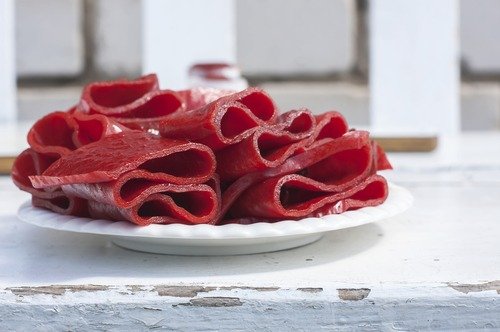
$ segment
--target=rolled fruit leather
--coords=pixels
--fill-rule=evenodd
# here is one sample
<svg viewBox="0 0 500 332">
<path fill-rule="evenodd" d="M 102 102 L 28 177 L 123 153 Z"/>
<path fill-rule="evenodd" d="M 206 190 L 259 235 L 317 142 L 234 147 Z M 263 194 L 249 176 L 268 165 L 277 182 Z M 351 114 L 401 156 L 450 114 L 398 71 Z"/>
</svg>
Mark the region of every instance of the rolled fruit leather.
<svg viewBox="0 0 500 332">
<path fill-rule="evenodd" d="M 198 109 L 185 112 L 176 112 L 160 123 L 159 132 L 161 136 L 174 139 L 184 139 L 205 144 L 215 151 L 239 142 L 253 133 L 258 127 L 275 123 L 277 116 L 277 109 L 272 99 L 263 90 L 256 88 L 249 88 L 240 92 L 225 96 Z"/>
<path fill-rule="evenodd" d="M 99 141 L 84 146 L 64 156 L 53 164 L 41 175 L 30 176 L 30 180 L 35 188 L 41 188 L 71 184 L 84 184 L 104 182 L 115 180 L 128 171 L 139 169 L 155 174 L 161 177 L 163 181 L 178 184 L 202 183 L 211 178 L 215 170 L 215 156 L 209 148 L 201 144 L 184 141 L 161 138 L 144 132 L 131 131 L 108 136 Z"/>
<path fill-rule="evenodd" d="M 315 119 L 310 111 L 305 109 L 286 112 L 278 118 L 277 124 L 259 128 L 251 135 L 240 142 L 221 150 L 216 153 L 217 163 L 217 172 L 221 178 L 221 181 L 232 181 L 246 174 L 281 165 L 284 161 L 295 153 L 299 149 L 305 147 L 310 143 L 308 139 L 315 128 Z"/>
</svg>

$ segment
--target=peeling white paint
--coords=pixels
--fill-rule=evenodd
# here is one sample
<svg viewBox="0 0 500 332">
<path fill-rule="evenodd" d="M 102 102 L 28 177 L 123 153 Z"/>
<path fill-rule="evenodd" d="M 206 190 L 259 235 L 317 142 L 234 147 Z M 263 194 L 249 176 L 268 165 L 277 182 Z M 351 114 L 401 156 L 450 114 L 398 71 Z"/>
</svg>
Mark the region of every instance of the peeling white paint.
<svg viewBox="0 0 500 332">
<path fill-rule="evenodd" d="M 204 329 L 242 329 L 246 330 L 265 329 L 282 329 L 284 325 L 300 329 L 308 329 L 324 327 L 343 330 L 358 329 L 426 329 L 493 328 L 500 327 L 500 295 L 490 292 L 465 293 L 459 292 L 445 284 L 375 285 L 370 288 L 355 288 L 356 285 L 339 284 L 335 287 L 309 292 L 294 288 L 265 290 L 249 286 L 243 287 L 195 285 L 111 286 L 104 290 L 94 287 L 84 287 L 82 291 L 71 287 L 60 295 L 51 295 L 51 288 L 57 293 L 66 286 L 47 286 L 42 289 L 48 294 L 39 294 L 40 288 L 32 292 L 30 288 L 10 290 L 3 289 L 0 293 L 0 326 L 8 329 L 29 330 L 40 324 L 50 324 L 55 330 L 62 328 L 76 330 L 84 328 L 127 329 L 161 328 L 190 329 L 197 326 Z M 339 297 L 339 290 L 361 290 L 368 296 L 363 298 L 346 300 Z M 157 290 L 168 288 L 169 295 L 160 295 Z M 30 316 L 30 321 L 24 318 Z M 356 310 L 356 315 L 351 314 Z"/>
</svg>

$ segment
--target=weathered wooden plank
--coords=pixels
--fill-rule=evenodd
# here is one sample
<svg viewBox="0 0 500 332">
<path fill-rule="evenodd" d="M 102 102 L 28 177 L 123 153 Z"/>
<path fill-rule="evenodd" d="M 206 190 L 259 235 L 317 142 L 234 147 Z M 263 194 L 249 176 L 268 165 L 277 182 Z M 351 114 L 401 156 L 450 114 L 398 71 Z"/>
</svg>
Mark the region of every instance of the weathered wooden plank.
<svg viewBox="0 0 500 332">
<path fill-rule="evenodd" d="M 331 329 L 342 330 L 373 330 L 398 329 L 402 330 L 496 328 L 500 327 L 500 285 L 497 280 L 493 285 L 489 283 L 470 285 L 423 284 L 375 285 L 368 288 L 346 288 L 342 285 L 311 291 L 300 289 L 261 289 L 257 287 L 228 287 L 181 285 L 158 285 L 154 286 L 132 285 L 119 287 L 91 285 L 71 286 L 54 285 L 50 286 L 9 288 L 0 292 L 0 325 L 3 329 L 26 330 L 50 325 L 52 329 L 87 330 L 94 329 L 117 330 L 173 329 L 188 330 L 281 330 L 293 327 L 299 330 Z M 162 292 L 168 288 L 167 294 Z"/>
</svg>

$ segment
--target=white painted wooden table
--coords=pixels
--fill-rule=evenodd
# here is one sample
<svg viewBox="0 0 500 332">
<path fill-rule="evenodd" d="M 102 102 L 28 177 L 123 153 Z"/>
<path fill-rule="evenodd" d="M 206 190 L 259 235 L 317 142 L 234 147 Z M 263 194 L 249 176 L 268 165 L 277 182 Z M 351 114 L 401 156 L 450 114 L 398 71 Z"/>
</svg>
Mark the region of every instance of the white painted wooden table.
<svg viewBox="0 0 500 332">
<path fill-rule="evenodd" d="M 159 255 L 129 251 L 115 246 L 99 236 L 71 234 L 40 229 L 16 220 L 16 208 L 29 197 L 14 188 L 7 177 L 0 180 L 0 330 L 18 330 L 47 329 L 64 330 L 98 329 L 107 330 L 144 330 L 156 328 L 190 330 L 281 330 L 293 327 L 299 330 L 393 330 L 500 328 L 500 133 L 467 134 L 443 143 L 441 151 L 431 154 L 391 155 L 397 170 L 387 175 L 391 180 L 410 189 L 415 197 L 414 207 L 404 214 L 386 221 L 332 233 L 315 244 L 287 251 L 255 255 L 227 257 L 186 257 Z"/>
</svg>

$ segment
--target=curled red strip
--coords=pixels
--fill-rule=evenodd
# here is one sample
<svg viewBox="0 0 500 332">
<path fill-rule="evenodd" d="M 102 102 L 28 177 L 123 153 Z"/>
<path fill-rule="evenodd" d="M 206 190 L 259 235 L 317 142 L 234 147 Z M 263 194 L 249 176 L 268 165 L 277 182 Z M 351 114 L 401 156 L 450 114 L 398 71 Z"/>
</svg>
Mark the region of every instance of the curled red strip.
<svg viewBox="0 0 500 332">
<path fill-rule="evenodd" d="M 191 111 L 174 113 L 160 123 L 159 128 L 160 135 L 168 138 L 185 139 L 205 144 L 214 150 L 219 150 L 225 147 L 239 142 L 250 135 L 260 126 L 270 123 L 274 123 L 277 117 L 275 104 L 272 100 L 262 89 L 250 88 L 240 92 L 223 97 L 201 108 Z"/>
<path fill-rule="evenodd" d="M 32 205 L 38 207 L 44 208 L 60 214 L 67 215 L 71 215 L 83 217 L 89 217 L 87 201 L 76 197 L 68 196 L 61 191 L 56 191 L 52 193 L 50 198 L 46 197 L 44 198 L 34 195 L 32 197 Z"/>
<path fill-rule="evenodd" d="M 95 183 L 116 180 L 122 174 L 133 169 L 141 169 L 153 173 L 162 174 L 169 182 L 178 184 L 189 183 L 199 183 L 207 181 L 213 174 L 215 170 L 215 158 L 212 151 L 207 147 L 197 143 L 159 138 L 144 132 L 134 131 L 110 135 L 96 142 L 83 146 L 76 151 L 65 155 L 54 163 L 41 175 L 30 176 L 34 188 L 42 188 L 77 183 Z"/>
<path fill-rule="evenodd" d="M 154 73 L 139 78 L 135 80 L 122 80 L 99 82 L 88 84 L 83 90 L 81 98 L 77 108 L 81 112 L 91 114 L 102 114 L 107 116 L 130 117 L 134 110 L 139 106 L 143 105 L 148 99 L 144 96 L 149 92 L 158 90 L 159 86 L 157 77 Z"/>
<path fill-rule="evenodd" d="M 309 144 L 309 140 L 306 140 L 314 130 L 315 120 L 310 111 L 306 110 L 290 111 L 282 115 L 279 119 L 277 124 L 272 126 L 257 128 L 252 135 L 244 139 L 240 142 L 232 145 L 216 153 L 217 163 L 217 172 L 223 181 L 232 181 L 246 174 L 281 165 L 288 158 L 301 148 L 305 147 Z"/>
<path fill-rule="evenodd" d="M 89 209 L 90 215 L 94 218 L 102 218 L 114 220 L 128 220 L 138 225 L 182 223 L 187 224 L 202 224 L 213 223 L 219 213 L 220 207 L 220 192 L 216 178 L 214 178 L 206 184 L 176 185 L 166 183 L 162 183 L 151 186 L 138 197 L 125 206 L 114 203 L 105 203 L 98 201 L 89 200 Z"/>
<path fill-rule="evenodd" d="M 270 222 L 289 218 L 294 219 L 308 217 L 319 217 L 325 215 L 342 213 L 346 211 L 369 206 L 375 206 L 384 202 L 388 194 L 388 189 L 386 179 L 379 175 L 372 175 L 359 184 L 344 191 L 332 191 L 331 187 L 296 174 L 292 174 L 281 177 L 273 178 L 265 181 L 244 193 L 231 209 L 232 219 L 228 219 L 224 223 L 238 223 L 245 224 L 265 221 Z"/>
<path fill-rule="evenodd" d="M 74 112 L 72 113 L 59 111 L 48 114 L 36 122 L 32 127 L 28 133 L 27 140 L 31 148 L 40 153 L 62 156 L 82 146 L 99 140 L 106 136 L 128 130 L 118 123 L 107 117 L 98 114 L 90 115 Z"/>
<path fill-rule="evenodd" d="M 11 174 L 13 182 L 18 188 L 31 194 L 32 196 L 32 205 L 45 208 L 61 214 L 68 214 L 80 216 L 87 216 L 86 201 L 82 199 L 72 196 L 68 196 L 59 189 L 48 191 L 34 188 L 29 180 L 29 176 L 41 174 L 55 161 L 57 157 L 46 154 L 39 153 L 30 148 L 28 148 L 19 155 L 14 162 Z"/>
<path fill-rule="evenodd" d="M 314 143 L 303 151 L 287 159 L 282 165 L 259 172 L 250 173 L 241 177 L 230 185 L 223 193 L 222 200 L 221 214 L 218 219 L 218 223 L 225 217 L 227 212 L 244 191 L 252 186 L 267 179 L 288 174 L 297 173 L 311 166 L 313 174 L 321 174 L 313 165 L 320 163 L 330 157 L 347 151 L 369 149 L 371 145 L 368 132 L 360 131 L 351 131 L 337 139 L 326 138 Z M 363 174 L 368 175 L 372 170 L 372 162 L 370 157 L 368 162 L 362 164 Z M 362 178 L 359 175 L 357 179 Z"/>
<path fill-rule="evenodd" d="M 41 198 L 51 198 L 52 196 L 47 192 L 43 190 L 34 188 L 31 183 L 29 177 L 41 174 L 59 158 L 53 155 L 40 153 L 31 148 L 28 148 L 19 155 L 14 162 L 11 172 L 11 176 L 14 183 L 20 189 Z"/>
</svg>

